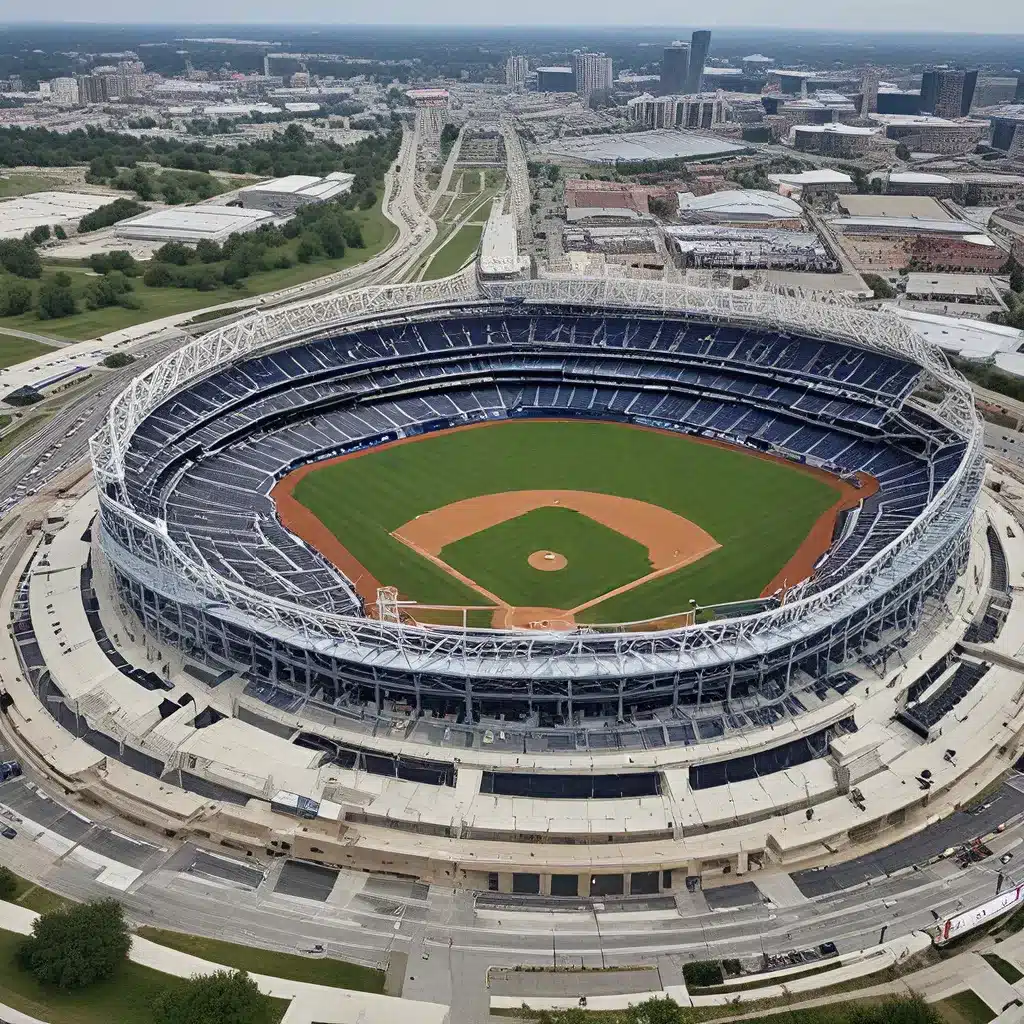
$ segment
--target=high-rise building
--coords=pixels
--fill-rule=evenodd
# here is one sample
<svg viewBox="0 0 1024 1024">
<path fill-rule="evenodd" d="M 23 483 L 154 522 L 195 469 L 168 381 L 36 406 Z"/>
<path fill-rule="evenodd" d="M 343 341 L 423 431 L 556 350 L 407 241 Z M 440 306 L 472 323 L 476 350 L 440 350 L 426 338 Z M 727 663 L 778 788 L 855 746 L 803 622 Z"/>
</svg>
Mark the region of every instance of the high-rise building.
<svg viewBox="0 0 1024 1024">
<path fill-rule="evenodd" d="M 539 92 L 549 92 L 560 93 L 576 91 L 576 77 L 572 67 L 561 66 L 537 67 L 537 88 Z"/>
<path fill-rule="evenodd" d="M 865 118 L 867 114 L 877 112 L 878 108 L 878 99 L 879 79 L 876 72 L 870 69 L 865 74 L 862 85 L 862 100 L 860 113 Z"/>
<path fill-rule="evenodd" d="M 511 89 L 520 90 L 524 87 L 529 68 L 528 59 L 524 56 L 511 56 L 507 59 L 505 76 L 506 78 L 506 86 Z"/>
<path fill-rule="evenodd" d="M 574 67 L 576 92 L 586 99 L 595 93 L 611 91 L 613 79 L 612 74 L 612 58 L 599 54 L 585 53 L 577 55 L 574 59 Z"/>
<path fill-rule="evenodd" d="M 1018 73 L 1016 90 L 1014 102 L 1017 103 L 1024 103 L 1024 72 Z"/>
<path fill-rule="evenodd" d="M 52 80 L 50 84 L 50 101 L 57 105 L 70 107 L 79 105 L 79 89 L 78 82 L 73 78 L 62 77 Z"/>
<path fill-rule="evenodd" d="M 697 30 L 692 33 L 689 54 L 689 62 L 685 92 L 692 95 L 701 92 L 702 78 L 710 46 L 711 32 L 707 30 Z"/>
<path fill-rule="evenodd" d="M 941 69 L 927 70 L 922 74 L 921 105 L 923 111 L 937 116 L 951 118 L 965 117 L 971 111 L 978 74 L 977 70 L 970 71 Z"/>
<path fill-rule="evenodd" d="M 685 93 L 686 89 L 690 50 L 688 44 L 678 41 L 664 49 L 661 69 L 660 84 L 660 90 L 662 94 L 668 95 Z"/>
<path fill-rule="evenodd" d="M 78 76 L 77 81 L 79 93 L 79 100 L 82 104 L 99 103 L 106 102 L 109 98 L 107 79 L 105 75 L 92 74 Z"/>
</svg>

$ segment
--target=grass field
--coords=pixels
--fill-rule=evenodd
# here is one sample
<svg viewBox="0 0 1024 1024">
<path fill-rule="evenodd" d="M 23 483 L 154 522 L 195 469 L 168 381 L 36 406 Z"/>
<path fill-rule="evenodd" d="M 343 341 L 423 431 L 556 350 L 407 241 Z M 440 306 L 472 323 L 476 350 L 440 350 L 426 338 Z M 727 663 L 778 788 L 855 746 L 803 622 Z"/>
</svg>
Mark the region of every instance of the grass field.
<svg viewBox="0 0 1024 1024">
<path fill-rule="evenodd" d="M 437 251 L 423 275 L 423 280 L 432 280 L 442 278 L 455 273 L 473 256 L 478 248 L 483 228 L 478 224 L 466 224 Z"/>
<path fill-rule="evenodd" d="M 0 368 L 5 368 L 30 359 L 48 352 L 52 352 L 53 348 L 31 339 L 24 338 L 0 331 Z"/>
<path fill-rule="evenodd" d="M 149 927 L 142 927 L 137 931 L 141 937 L 228 967 L 285 979 L 379 994 L 384 990 L 384 972 L 379 970 L 326 957 L 315 958 L 240 945 L 213 939 Z"/>
<path fill-rule="evenodd" d="M 143 322 L 237 300 L 241 297 L 275 291 L 309 281 L 366 261 L 387 247 L 395 236 L 396 227 L 384 217 L 379 202 L 373 209 L 351 212 L 360 223 L 366 248 L 350 249 L 339 259 L 321 259 L 311 263 L 257 273 L 246 279 L 241 289 L 225 286 L 206 292 L 189 289 L 148 287 L 136 278 L 133 295 L 141 304 L 140 310 L 114 307 L 87 311 L 80 302 L 80 312 L 70 317 L 41 321 L 33 310 L 15 317 L 0 317 L 0 333 L 5 327 L 39 333 L 54 333 L 66 338 L 85 340 Z M 61 270 L 72 274 L 74 292 L 80 298 L 93 277 L 86 268 L 65 262 L 60 264 L 45 264 L 41 281 L 27 281 L 34 291 Z M 298 245 L 297 239 L 281 249 L 294 253 Z M 0 288 L 9 276 L 0 271 Z"/>
<path fill-rule="evenodd" d="M 29 974 L 18 967 L 15 958 L 22 936 L 0 930 L 0 1002 L 51 1024 L 154 1024 L 152 1008 L 156 994 L 184 984 L 176 978 L 133 963 L 123 963 L 114 978 L 79 991 L 68 992 L 40 985 Z M 273 1009 L 273 1020 L 281 1020 L 288 1005 L 284 1000 L 268 999 Z"/>
<path fill-rule="evenodd" d="M 722 546 L 699 561 L 590 608 L 579 617 L 592 622 L 632 621 L 686 608 L 690 598 L 706 604 L 756 597 L 788 561 L 815 521 L 837 499 L 836 491 L 824 482 L 792 467 L 674 435 L 607 422 L 512 420 L 480 428 L 437 435 L 410 444 L 390 445 L 309 473 L 297 485 L 295 494 L 376 578 L 411 599 L 432 604 L 481 604 L 480 595 L 394 539 L 390 533 L 420 514 L 472 496 L 526 489 L 564 489 L 589 491 L 639 499 L 675 512 L 702 527 Z M 612 581 L 636 563 L 618 534 L 582 532 L 577 516 L 540 517 L 533 512 L 452 544 L 442 554 L 456 558 L 460 571 L 496 592 L 528 596 L 530 606 L 562 607 L 579 586 Z M 560 551 L 587 576 L 532 570 L 524 555 L 541 548 Z"/>
</svg>

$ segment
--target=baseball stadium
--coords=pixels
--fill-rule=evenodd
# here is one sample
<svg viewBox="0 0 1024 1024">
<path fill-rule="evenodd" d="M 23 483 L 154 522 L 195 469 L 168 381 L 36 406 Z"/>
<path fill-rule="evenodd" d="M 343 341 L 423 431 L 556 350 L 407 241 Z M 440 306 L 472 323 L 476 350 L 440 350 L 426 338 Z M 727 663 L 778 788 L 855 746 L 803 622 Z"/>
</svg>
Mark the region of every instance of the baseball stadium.
<svg viewBox="0 0 1024 1024">
<path fill-rule="evenodd" d="M 972 392 L 937 349 L 889 314 L 754 291 L 729 292 L 648 282 L 582 279 L 486 280 L 472 268 L 442 281 L 377 286 L 260 312 L 207 332 L 153 365 L 116 398 L 91 445 L 95 485 L 17 584 L 14 638 L 24 670 L 24 706 L 42 705 L 50 715 L 9 714 L 51 763 L 128 816 L 244 850 L 505 892 L 561 896 L 650 893 L 776 864 L 819 865 L 918 830 L 992 781 L 1019 746 L 1018 723 L 1005 713 L 1018 687 L 1004 647 L 1016 612 L 1009 582 L 1024 566 L 1011 518 L 989 489 Z M 94 763 L 58 731 L 101 751 Z M 75 666 L 95 646 L 95 665 Z"/>
</svg>

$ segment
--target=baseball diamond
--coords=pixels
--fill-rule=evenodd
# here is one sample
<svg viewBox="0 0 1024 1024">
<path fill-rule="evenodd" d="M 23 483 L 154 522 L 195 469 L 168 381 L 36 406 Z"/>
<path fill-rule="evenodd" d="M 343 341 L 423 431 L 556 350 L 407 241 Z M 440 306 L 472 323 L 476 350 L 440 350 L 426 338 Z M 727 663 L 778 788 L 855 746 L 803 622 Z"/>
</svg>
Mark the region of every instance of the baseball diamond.
<svg viewBox="0 0 1024 1024">
<path fill-rule="evenodd" d="M 513 607 L 560 609 L 562 622 L 639 621 L 687 609 L 690 599 L 704 605 L 760 596 L 788 566 L 791 584 L 808 575 L 832 539 L 833 512 L 849 498 L 860 502 L 865 494 L 826 473 L 657 430 L 600 422 L 523 420 L 483 424 L 473 429 L 418 436 L 416 445 L 393 444 L 303 468 L 279 482 L 273 493 L 285 526 L 317 547 L 318 531 L 305 532 L 306 516 L 293 516 L 292 495 L 348 550 L 341 567 L 358 563 L 354 578 L 397 586 L 403 599 L 429 604 L 495 604 L 494 624 L 531 621 L 531 613 L 508 614 Z M 559 574 L 539 573 L 529 565 L 528 555 L 542 548 L 561 552 L 571 566 Z M 829 517 L 826 527 L 794 563 L 794 557 L 822 515 Z M 376 600 L 375 588 L 360 588 L 368 604 Z"/>
</svg>

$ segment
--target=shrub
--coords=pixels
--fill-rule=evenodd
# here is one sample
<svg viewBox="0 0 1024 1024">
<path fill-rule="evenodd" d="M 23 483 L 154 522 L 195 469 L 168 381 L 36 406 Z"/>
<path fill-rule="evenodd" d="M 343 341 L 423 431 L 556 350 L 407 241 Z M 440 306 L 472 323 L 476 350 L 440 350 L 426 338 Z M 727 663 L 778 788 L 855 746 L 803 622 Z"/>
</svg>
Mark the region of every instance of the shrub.
<svg viewBox="0 0 1024 1024">
<path fill-rule="evenodd" d="M 698 988 L 719 985 L 723 984 L 723 976 L 720 961 L 694 961 L 683 965 L 683 973 L 685 982 L 688 987 Z"/>
<path fill-rule="evenodd" d="M 135 361 L 135 357 L 125 352 L 115 352 L 108 355 L 102 360 L 102 364 L 106 367 L 111 368 L 120 368 L 129 365 Z"/>
</svg>

